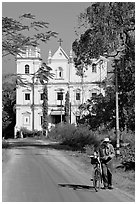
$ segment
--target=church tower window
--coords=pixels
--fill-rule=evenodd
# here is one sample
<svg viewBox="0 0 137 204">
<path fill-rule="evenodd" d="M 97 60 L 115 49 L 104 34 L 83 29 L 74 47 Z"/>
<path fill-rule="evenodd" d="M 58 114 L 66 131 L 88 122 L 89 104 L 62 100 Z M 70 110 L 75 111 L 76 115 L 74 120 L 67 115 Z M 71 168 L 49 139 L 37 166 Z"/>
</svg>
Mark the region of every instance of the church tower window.
<svg viewBox="0 0 137 204">
<path fill-rule="evenodd" d="M 43 100 L 43 96 L 44 96 L 42 92 L 40 95 L 40 100 Z"/>
<path fill-rule="evenodd" d="M 24 125 L 29 125 L 30 123 L 30 117 L 28 116 L 24 116 Z"/>
<path fill-rule="evenodd" d="M 43 122 L 43 116 L 40 116 L 40 123 L 42 126 Z"/>
<path fill-rule="evenodd" d="M 58 92 L 57 95 L 57 100 L 63 100 L 63 93 L 62 92 Z"/>
<path fill-rule="evenodd" d="M 25 74 L 29 74 L 29 65 L 25 65 Z"/>
<path fill-rule="evenodd" d="M 62 67 L 59 67 L 58 70 L 58 74 L 59 78 L 63 78 L 63 71 Z"/>
<path fill-rule="evenodd" d="M 25 100 L 30 100 L 30 94 L 26 93 L 25 96 Z"/>
<path fill-rule="evenodd" d="M 80 92 L 76 92 L 76 100 L 80 100 Z"/>
<path fill-rule="evenodd" d="M 92 72 L 96 73 L 97 72 L 96 68 L 96 64 L 94 62 L 92 65 Z"/>
</svg>

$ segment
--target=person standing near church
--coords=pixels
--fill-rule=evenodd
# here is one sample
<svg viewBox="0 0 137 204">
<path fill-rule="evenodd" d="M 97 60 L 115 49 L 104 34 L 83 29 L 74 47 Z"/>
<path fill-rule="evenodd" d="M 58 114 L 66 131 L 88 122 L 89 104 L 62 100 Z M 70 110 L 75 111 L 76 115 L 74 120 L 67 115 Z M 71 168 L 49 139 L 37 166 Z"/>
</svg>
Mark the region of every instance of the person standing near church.
<svg viewBox="0 0 137 204">
<path fill-rule="evenodd" d="M 105 138 L 101 144 L 100 144 L 99 148 L 99 152 L 100 158 L 102 169 L 102 176 L 104 187 L 104 189 L 113 189 L 112 183 L 112 179 L 113 165 L 113 159 L 115 155 L 115 151 L 113 146 L 110 142 L 109 138 Z"/>
</svg>

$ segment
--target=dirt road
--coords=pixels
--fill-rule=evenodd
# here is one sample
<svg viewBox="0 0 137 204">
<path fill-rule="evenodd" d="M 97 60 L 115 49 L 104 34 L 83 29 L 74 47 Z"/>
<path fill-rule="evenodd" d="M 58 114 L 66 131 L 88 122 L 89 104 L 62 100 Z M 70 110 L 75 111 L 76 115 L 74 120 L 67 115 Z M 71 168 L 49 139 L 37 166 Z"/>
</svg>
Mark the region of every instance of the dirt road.
<svg viewBox="0 0 137 204">
<path fill-rule="evenodd" d="M 67 159 L 67 158 L 63 153 L 63 151 L 54 149 L 52 147 L 48 142 L 25 140 L 15 140 L 9 141 L 10 145 L 10 149 L 7 149 L 7 153 L 9 156 L 9 161 L 3 163 L 2 198 L 2 202 L 114 202 L 133 202 L 134 199 L 117 189 L 112 190 L 100 190 L 99 192 L 95 192 L 90 181 L 90 175 L 80 170 L 79 166 L 73 162 Z"/>
</svg>

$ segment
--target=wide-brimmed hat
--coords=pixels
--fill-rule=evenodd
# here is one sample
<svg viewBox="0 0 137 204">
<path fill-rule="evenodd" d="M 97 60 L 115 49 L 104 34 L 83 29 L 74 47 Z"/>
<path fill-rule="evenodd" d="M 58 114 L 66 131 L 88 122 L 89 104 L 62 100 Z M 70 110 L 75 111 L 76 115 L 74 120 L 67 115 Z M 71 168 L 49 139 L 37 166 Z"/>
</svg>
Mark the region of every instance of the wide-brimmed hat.
<svg viewBox="0 0 137 204">
<path fill-rule="evenodd" d="M 110 140 L 107 136 L 107 138 L 104 138 L 103 142 L 110 142 Z"/>
</svg>

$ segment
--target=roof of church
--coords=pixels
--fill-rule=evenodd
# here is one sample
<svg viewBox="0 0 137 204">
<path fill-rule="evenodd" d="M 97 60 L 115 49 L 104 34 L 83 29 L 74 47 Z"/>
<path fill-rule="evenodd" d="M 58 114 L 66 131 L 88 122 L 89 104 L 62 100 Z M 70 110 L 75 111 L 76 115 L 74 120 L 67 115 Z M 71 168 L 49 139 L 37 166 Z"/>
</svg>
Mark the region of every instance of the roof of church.
<svg viewBox="0 0 137 204">
<path fill-rule="evenodd" d="M 68 61 L 69 58 L 67 54 L 65 52 L 61 46 L 60 45 L 57 51 L 56 51 L 52 57 L 52 59 L 67 59 Z"/>
</svg>

